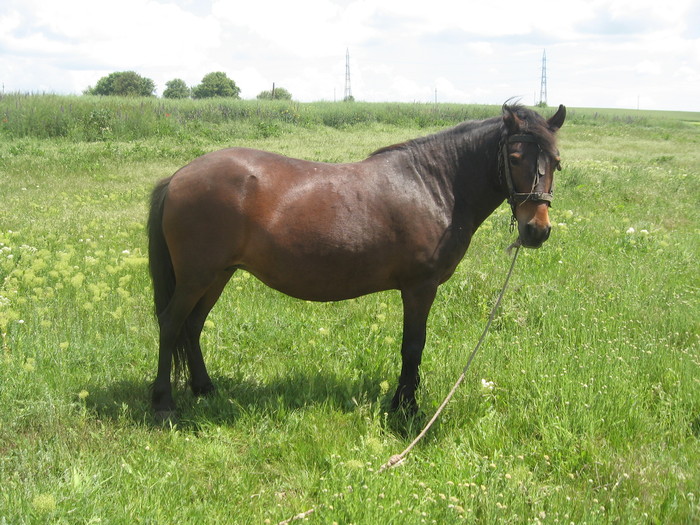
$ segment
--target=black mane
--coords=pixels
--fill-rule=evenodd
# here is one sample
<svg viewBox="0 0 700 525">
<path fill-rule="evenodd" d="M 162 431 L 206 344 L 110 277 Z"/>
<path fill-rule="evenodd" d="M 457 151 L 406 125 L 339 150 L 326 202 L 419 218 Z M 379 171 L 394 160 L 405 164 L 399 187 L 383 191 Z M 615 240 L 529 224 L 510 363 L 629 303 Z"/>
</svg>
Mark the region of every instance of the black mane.
<svg viewBox="0 0 700 525">
<path fill-rule="evenodd" d="M 369 155 L 373 157 L 387 152 L 419 150 L 425 145 L 455 142 L 458 137 L 462 142 L 468 133 L 470 140 L 483 140 L 483 134 L 493 129 L 493 126 L 500 126 L 499 140 L 504 138 L 509 134 L 502 117 L 493 117 L 489 119 L 466 121 L 455 126 L 433 134 L 380 148 Z M 556 138 L 553 132 L 549 128 L 545 119 L 536 112 L 520 104 L 506 104 L 501 108 L 504 115 L 509 112 L 515 115 L 521 122 L 520 133 L 529 133 L 535 136 L 542 149 L 552 157 L 557 157 Z"/>
<path fill-rule="evenodd" d="M 383 147 L 371 153 L 370 158 L 387 152 L 404 151 L 419 149 L 426 145 L 433 144 L 439 144 L 447 142 L 451 142 L 458 137 L 463 137 L 465 133 L 473 132 L 487 124 L 500 120 L 500 118 L 491 118 L 491 119 L 480 121 L 467 121 L 450 128 L 445 129 L 433 134 L 420 137 L 403 142 Z"/>
</svg>

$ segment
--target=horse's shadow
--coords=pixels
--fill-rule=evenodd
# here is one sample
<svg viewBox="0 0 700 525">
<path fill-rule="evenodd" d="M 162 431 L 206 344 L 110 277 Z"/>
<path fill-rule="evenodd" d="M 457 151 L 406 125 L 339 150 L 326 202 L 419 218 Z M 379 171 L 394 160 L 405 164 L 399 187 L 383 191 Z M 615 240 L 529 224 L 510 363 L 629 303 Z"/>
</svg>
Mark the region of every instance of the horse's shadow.
<svg viewBox="0 0 700 525">
<path fill-rule="evenodd" d="M 196 431 L 205 425 L 235 425 L 239 420 L 259 416 L 280 420 L 287 418 L 292 412 L 315 406 L 322 406 L 331 411 L 350 413 L 368 405 L 382 414 L 390 412 L 391 393 L 383 392 L 380 384 L 384 378 L 379 374 L 366 373 L 359 377 L 351 379 L 324 371 L 314 373 L 297 371 L 268 380 L 256 380 L 248 378 L 225 376 L 212 376 L 217 391 L 205 397 L 195 397 L 183 383 L 173 388 L 178 410 L 178 419 L 172 422 L 181 430 Z M 139 427 L 156 428 L 164 425 L 155 421 L 150 404 L 150 388 L 147 382 L 134 380 L 123 380 L 103 387 L 93 386 L 85 406 L 101 419 Z M 390 430 L 405 437 L 415 434 L 417 426 L 424 420 L 424 414 L 408 415 L 398 413 L 383 418 Z"/>
</svg>

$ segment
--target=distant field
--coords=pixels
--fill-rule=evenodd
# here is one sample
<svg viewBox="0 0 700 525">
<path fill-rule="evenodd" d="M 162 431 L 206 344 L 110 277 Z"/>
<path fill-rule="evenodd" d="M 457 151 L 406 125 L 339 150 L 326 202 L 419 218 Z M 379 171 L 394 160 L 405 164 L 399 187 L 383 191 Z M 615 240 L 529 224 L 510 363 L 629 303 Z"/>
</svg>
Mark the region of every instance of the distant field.
<svg viewBox="0 0 700 525">
<path fill-rule="evenodd" d="M 431 315 L 419 399 L 425 415 L 409 422 L 385 413 L 398 377 L 401 309 L 398 293 L 387 292 L 341 303 L 313 304 L 284 297 L 245 274 L 237 274 L 212 314 L 204 333 L 205 357 L 219 392 L 210 399 L 195 399 L 182 387 L 176 391 L 182 419 L 174 429 L 153 425 L 147 389 L 155 374 L 157 339 L 147 267 L 144 225 L 148 195 L 154 183 L 203 152 L 239 144 L 327 162 L 358 161 L 379 147 L 430 133 L 464 120 L 499 115 L 500 107 L 418 104 L 311 104 L 7 95 L 0 98 L 0 408 L 0 523 L 275 523 L 316 505 L 311 523 L 700 523 L 700 391 L 699 274 L 700 114 L 571 108 L 559 142 L 564 168 L 556 181 L 552 237 L 540 250 L 522 252 L 501 311 L 464 384 L 436 426 L 402 466 L 378 475 L 379 466 L 406 446 L 452 386 L 480 334 L 507 270 L 510 211 L 504 205 L 482 226 L 454 277 L 441 288 Z"/>
<path fill-rule="evenodd" d="M 647 110 L 621 109 L 578 108 L 571 108 L 573 117 L 582 116 L 588 117 L 595 116 L 603 117 L 607 119 L 610 118 L 649 119 L 653 122 L 664 121 L 668 122 L 671 121 L 700 122 L 700 113 L 695 112 Z"/>
</svg>

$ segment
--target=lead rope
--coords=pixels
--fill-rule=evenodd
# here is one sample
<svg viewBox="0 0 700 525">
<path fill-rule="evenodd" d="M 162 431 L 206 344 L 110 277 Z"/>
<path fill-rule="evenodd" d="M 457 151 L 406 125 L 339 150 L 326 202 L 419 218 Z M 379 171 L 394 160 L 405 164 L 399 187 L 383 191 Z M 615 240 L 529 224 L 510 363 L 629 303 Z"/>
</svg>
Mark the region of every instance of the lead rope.
<svg viewBox="0 0 700 525">
<path fill-rule="evenodd" d="M 501 290 L 495 303 L 491 311 L 487 322 L 479 340 L 469 356 L 468 360 L 456 382 L 441 404 L 438 408 L 433 416 L 418 435 L 401 453 L 393 455 L 376 473 L 380 473 L 400 465 L 411 451 L 424 437 L 435 422 L 454 395 L 461 384 L 464 380 L 467 372 L 474 358 L 481 346 L 488 332 L 497 312 L 508 285 L 515 266 L 521 244 L 519 238 L 505 250 L 510 254 L 515 247 L 515 250 L 509 270 Z M 317 507 L 313 507 L 286 520 L 279 522 L 278 525 L 287 525 L 294 521 L 303 519 L 314 513 Z"/>
<path fill-rule="evenodd" d="M 406 456 L 418 443 L 425 435 L 440 415 L 451 399 L 465 378 L 468 370 L 474 358 L 486 336 L 494 319 L 506 290 L 516 262 L 520 247 L 520 242 L 518 240 L 507 249 L 509 254 L 514 247 L 515 251 L 511 264 L 502 288 L 496 301 L 492 309 L 488 320 L 479 340 L 470 355 L 458 379 L 442 403 L 438 408 L 433 416 L 420 433 L 404 451 L 391 457 L 379 470 L 379 472 L 392 468 L 400 464 L 404 460 Z"/>
</svg>

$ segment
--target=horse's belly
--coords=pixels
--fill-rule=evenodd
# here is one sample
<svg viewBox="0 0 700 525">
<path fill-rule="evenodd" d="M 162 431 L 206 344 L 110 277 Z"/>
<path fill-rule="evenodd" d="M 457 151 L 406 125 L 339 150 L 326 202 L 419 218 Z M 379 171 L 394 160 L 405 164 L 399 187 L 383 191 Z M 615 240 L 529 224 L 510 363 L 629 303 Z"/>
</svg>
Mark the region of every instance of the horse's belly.
<svg viewBox="0 0 700 525">
<path fill-rule="evenodd" d="M 269 286 L 287 295 L 301 299 L 315 301 L 335 301 L 348 299 L 388 289 L 397 288 L 398 284 L 388 270 L 389 266 L 378 267 L 368 260 L 362 263 L 356 260 L 354 264 L 340 263 L 331 257 L 326 257 L 302 260 L 288 259 L 269 260 L 267 264 L 243 265 L 241 266 Z"/>
</svg>

